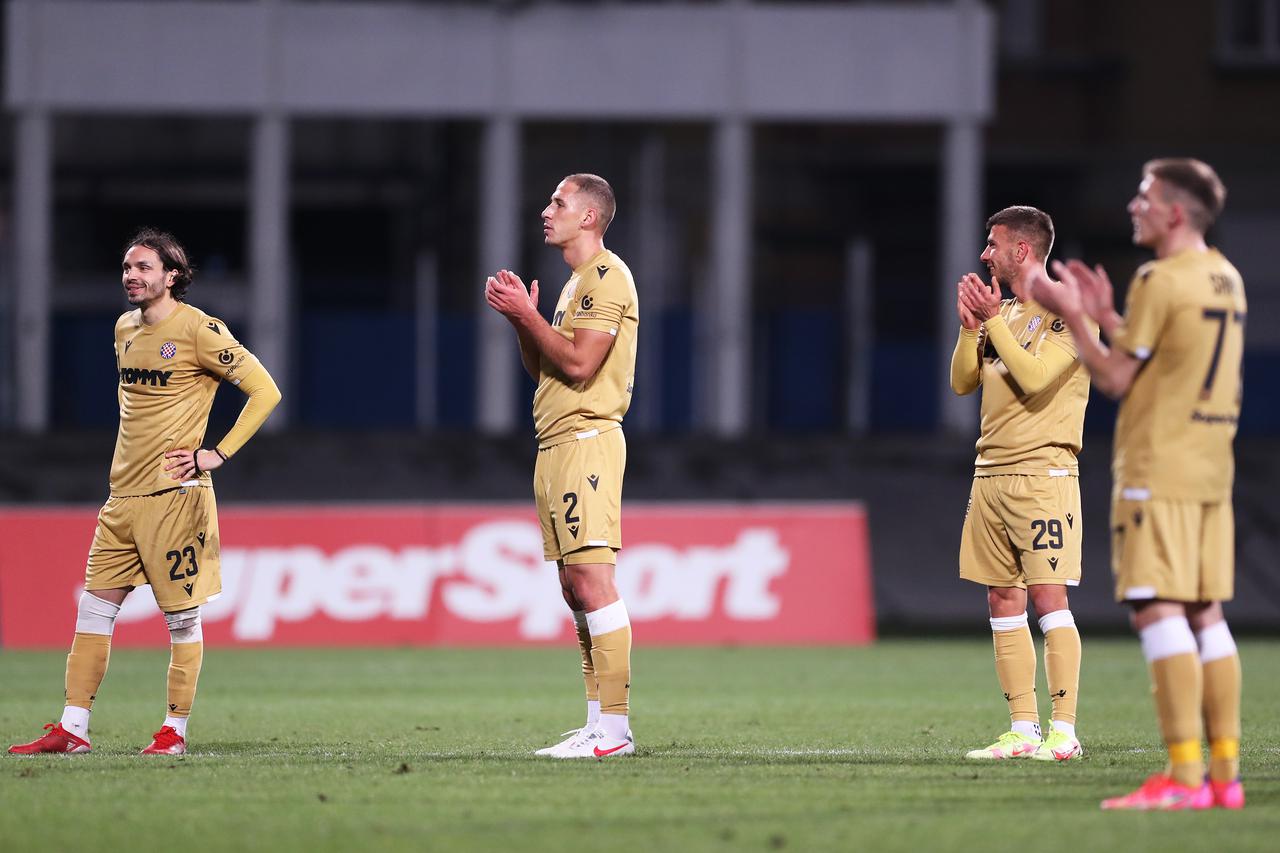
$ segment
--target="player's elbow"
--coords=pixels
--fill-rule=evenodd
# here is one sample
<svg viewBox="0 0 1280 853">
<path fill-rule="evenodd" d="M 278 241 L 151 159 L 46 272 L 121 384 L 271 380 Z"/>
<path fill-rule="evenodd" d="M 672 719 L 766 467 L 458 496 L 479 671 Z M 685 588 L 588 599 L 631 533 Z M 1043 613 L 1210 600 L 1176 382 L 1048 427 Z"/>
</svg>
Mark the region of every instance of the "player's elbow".
<svg viewBox="0 0 1280 853">
<path fill-rule="evenodd" d="M 596 373 L 596 366 L 579 363 L 571 363 L 565 366 L 564 374 L 566 378 L 573 384 L 581 384 L 590 380 Z"/>
<path fill-rule="evenodd" d="M 1109 377 L 1095 377 L 1093 381 L 1093 386 L 1110 399 L 1118 401 L 1124 397 L 1128 389 L 1127 384 L 1120 383 Z"/>
<path fill-rule="evenodd" d="M 259 390 L 254 396 L 261 400 L 262 405 L 266 408 L 268 412 L 274 410 L 282 400 L 282 395 L 278 387 L 272 382 L 265 387 Z"/>
<path fill-rule="evenodd" d="M 966 396 L 974 392 L 977 387 L 977 383 L 972 381 L 967 377 L 961 377 L 952 375 L 950 382 L 951 389 L 957 396 Z"/>
<path fill-rule="evenodd" d="M 1025 395 L 1033 395 L 1042 391 L 1051 384 L 1053 378 L 1042 376 L 1036 376 L 1019 385 Z"/>
</svg>

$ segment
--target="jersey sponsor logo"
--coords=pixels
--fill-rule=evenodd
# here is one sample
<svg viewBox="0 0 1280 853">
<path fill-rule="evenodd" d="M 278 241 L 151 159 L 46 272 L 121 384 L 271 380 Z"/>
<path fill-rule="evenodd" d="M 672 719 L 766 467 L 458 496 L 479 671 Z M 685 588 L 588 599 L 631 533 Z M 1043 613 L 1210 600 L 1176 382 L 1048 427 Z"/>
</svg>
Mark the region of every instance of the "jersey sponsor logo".
<svg viewBox="0 0 1280 853">
<path fill-rule="evenodd" d="M 165 387 L 174 371 L 167 371 L 139 368 L 120 368 L 120 383 L 128 385 L 137 384 Z"/>
<path fill-rule="evenodd" d="M 610 268 L 606 265 L 597 265 L 596 270 L 600 279 L 603 279 L 608 272 Z"/>
<path fill-rule="evenodd" d="M 581 310 L 588 311 L 592 309 L 594 303 L 592 297 L 589 295 L 585 295 L 582 299 L 580 304 Z"/>
<path fill-rule="evenodd" d="M 229 349 L 224 349 L 219 354 L 218 359 L 220 364 L 225 365 L 230 365 L 235 357 Z"/>
<path fill-rule="evenodd" d="M 163 359 L 172 359 L 177 353 L 177 349 L 176 344 L 171 341 L 167 341 L 160 347 L 160 354 Z"/>
<path fill-rule="evenodd" d="M 1059 318 L 1054 320 L 1050 326 L 1050 330 L 1055 333 L 1062 333 L 1065 329 L 1065 325 L 1062 319 Z"/>
<path fill-rule="evenodd" d="M 1194 410 L 1189 418 L 1193 421 L 1210 425 L 1226 425 L 1235 426 L 1238 422 L 1238 416 L 1229 413 L 1219 414 L 1204 413 L 1198 410 Z"/>
</svg>

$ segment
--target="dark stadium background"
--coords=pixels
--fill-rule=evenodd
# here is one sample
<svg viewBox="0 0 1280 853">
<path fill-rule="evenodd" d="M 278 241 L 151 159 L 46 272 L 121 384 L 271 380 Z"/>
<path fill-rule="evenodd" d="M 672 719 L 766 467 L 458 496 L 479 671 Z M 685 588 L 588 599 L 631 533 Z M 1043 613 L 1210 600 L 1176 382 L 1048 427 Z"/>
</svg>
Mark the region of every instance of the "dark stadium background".
<svg viewBox="0 0 1280 853">
<path fill-rule="evenodd" d="M 635 272 L 642 304 L 641 358 L 629 433 L 628 501 L 861 499 L 870 513 L 877 610 L 884 632 L 985 626 L 982 593 L 955 579 L 956 547 L 969 484 L 976 423 L 945 415 L 941 383 L 954 319 L 938 309 L 955 278 L 944 272 L 943 128 L 937 121 L 751 120 L 747 274 L 746 404 L 741 422 L 723 427 L 700 355 L 707 351 L 708 280 L 714 277 L 715 124 L 712 116 L 604 117 L 591 120 L 536 117 L 520 122 L 518 179 L 501 202 L 518 208 L 519 250 L 506 264 L 543 283 L 545 308 L 565 276 L 559 258 L 540 246 L 537 215 L 555 182 L 568 171 L 595 171 L 612 180 L 621 205 L 607 242 Z M 481 421 L 477 349 L 481 260 L 484 118 L 470 114 L 338 116 L 305 110 L 287 118 L 288 371 L 278 377 L 286 398 L 284 416 L 217 477 L 224 505 L 259 501 L 525 501 L 532 453 L 527 380 L 511 389 L 508 421 L 497 430 Z M 1274 631 L 1280 612 L 1280 513 L 1274 498 L 1280 449 L 1280 274 L 1273 259 L 1280 223 L 1280 1 L 1230 0 L 1189 4 L 1175 17 L 1162 0 L 1011 0 L 986 4 L 885 3 L 892 12 L 941 7 L 991 11 L 990 112 L 980 116 L 980 215 L 962 226 L 973 240 L 968 269 L 978 270 L 985 215 L 1008 204 L 1033 203 L 1054 215 L 1059 236 L 1054 255 L 1103 262 L 1119 284 L 1148 256 L 1129 244 L 1126 205 L 1146 158 L 1195 155 L 1217 166 L 1230 191 L 1226 212 L 1211 236 L 1244 274 L 1250 306 L 1237 480 L 1239 598 L 1228 611 L 1237 627 Z M 244 296 L 254 257 L 249 206 L 254 117 L 234 110 L 163 109 L 154 113 L 32 106 L 21 57 L 58 49 L 55 33 L 13 33 L 15 9 L 60 5 L 9 2 L 4 21 L 6 107 L 0 118 L 0 474 L 0 502 L 13 506 L 102 501 L 116 420 L 109 330 L 122 307 L 116 272 L 122 242 L 138 224 L 157 224 L 184 239 L 200 270 L 190 301 L 224 317 L 251 348 L 259 349 Z M 1121 628 L 1124 614 L 1110 602 L 1107 544 L 1108 457 L 1114 406 L 1095 394 L 1089 405 L 1082 468 L 1086 529 L 1086 582 L 1072 599 L 1081 623 Z M 19 135 L 30 116 L 47 117 L 50 181 L 47 263 L 27 245 L 16 209 L 22 176 Z M 419 2 L 391 5 L 424 7 L 444 21 L 464 7 L 483 7 L 508 22 L 542 14 L 607 14 L 644 7 L 633 2 Z M 46 352 L 25 352 L 20 293 L 47 286 L 50 322 Z M 37 361 L 47 364 L 47 400 L 34 417 L 23 407 L 22 372 Z M 226 429 L 243 398 L 224 390 L 217 401 L 210 434 Z M 652 3 L 666 14 L 703 15 L 724 3 Z M 865 301 L 853 307 L 852 265 L 867 263 Z M 424 327 L 417 312 L 422 292 L 434 293 L 435 311 Z M 123 50 L 184 50 L 143 42 Z"/>
</svg>

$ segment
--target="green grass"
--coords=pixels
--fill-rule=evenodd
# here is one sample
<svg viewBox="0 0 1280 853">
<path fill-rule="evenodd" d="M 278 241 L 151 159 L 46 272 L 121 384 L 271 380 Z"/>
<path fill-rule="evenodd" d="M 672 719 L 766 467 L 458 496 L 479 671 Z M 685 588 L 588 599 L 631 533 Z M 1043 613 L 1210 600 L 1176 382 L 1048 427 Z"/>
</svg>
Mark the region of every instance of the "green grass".
<svg viewBox="0 0 1280 853">
<path fill-rule="evenodd" d="M 638 649 L 635 655 L 633 728 L 640 748 L 633 759 L 560 763 L 529 755 L 579 720 L 582 708 L 575 650 L 208 650 L 191 732 L 192 752 L 181 758 L 142 758 L 135 754 L 162 719 L 166 652 L 117 651 L 94 713 L 91 756 L 0 757 L 0 850 L 504 850 L 731 850 L 1072 851 L 1275 850 L 1280 823 L 1280 642 L 1254 640 L 1241 643 L 1246 677 L 1242 758 L 1250 805 L 1241 813 L 1115 814 L 1098 811 L 1100 798 L 1128 790 L 1163 762 L 1137 641 L 1086 639 L 1080 731 L 1088 756 L 1063 767 L 1027 761 L 975 766 L 959 757 L 1007 726 L 986 640 L 888 641 L 863 649 Z M 0 738 L 25 742 L 60 713 L 63 654 L 0 651 Z"/>
</svg>

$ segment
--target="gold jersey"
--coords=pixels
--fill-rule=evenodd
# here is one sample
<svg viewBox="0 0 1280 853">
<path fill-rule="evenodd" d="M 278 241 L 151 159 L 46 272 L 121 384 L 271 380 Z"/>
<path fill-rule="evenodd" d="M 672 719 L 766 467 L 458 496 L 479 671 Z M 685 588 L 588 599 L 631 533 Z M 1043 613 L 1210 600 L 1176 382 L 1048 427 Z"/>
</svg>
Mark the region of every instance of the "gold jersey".
<svg viewBox="0 0 1280 853">
<path fill-rule="evenodd" d="M 1116 488 L 1153 498 L 1213 501 L 1230 500 L 1234 471 L 1233 443 L 1242 397 L 1241 367 L 1246 309 L 1244 287 L 1239 272 L 1215 249 L 1187 251 L 1142 265 L 1135 275 L 1128 292 L 1124 321 L 1111 343 L 1144 361 L 1119 409 L 1114 442 L 1113 475 Z"/>
<path fill-rule="evenodd" d="M 1088 373 L 1077 359 L 1043 388 L 1031 394 L 1024 391 L 1010 373 L 984 325 L 977 342 L 981 361 L 981 424 L 975 463 L 976 475 L 1078 473 L 1077 455 L 1082 448 L 1083 424 L 1089 389 Z M 1077 355 L 1076 344 L 1064 321 L 1033 301 L 1003 300 L 998 313 L 1019 347 L 1033 356 L 1041 355 L 1045 347 L 1058 347 L 1074 360 Z"/>
<path fill-rule="evenodd" d="M 149 326 L 142 323 L 140 309 L 123 314 L 115 325 L 115 354 L 118 371 L 119 429 L 110 475 L 110 494 L 119 498 L 152 494 L 180 485 L 164 469 L 167 450 L 199 448 L 203 443 L 209 413 L 219 382 L 226 380 L 235 384 L 261 370 L 258 360 L 236 340 L 222 321 L 181 302 L 166 319 Z M 204 486 L 212 483 L 207 471 L 197 477 Z"/>
<path fill-rule="evenodd" d="M 540 447 L 549 447 L 572 439 L 580 432 L 617 428 L 629 407 L 633 389 L 639 316 L 637 291 L 631 272 L 617 255 L 607 250 L 603 250 L 573 271 L 561 292 L 551 325 L 561 335 L 572 341 L 576 329 L 588 329 L 611 334 L 615 339 L 601 366 L 590 380 L 575 384 L 562 377 L 545 357 L 541 358 L 539 383 L 533 399 L 533 416 Z"/>
</svg>

